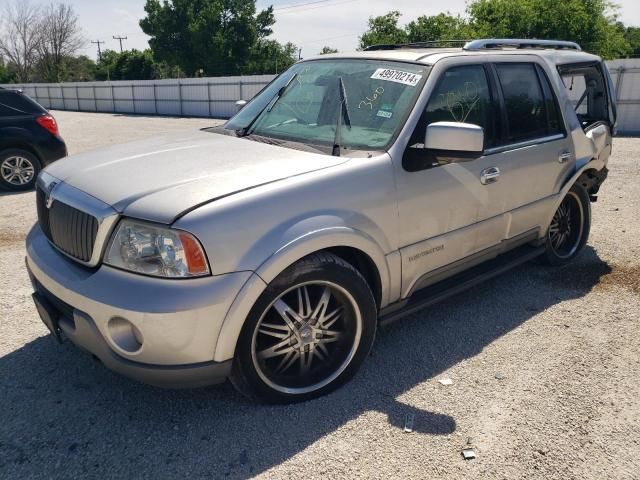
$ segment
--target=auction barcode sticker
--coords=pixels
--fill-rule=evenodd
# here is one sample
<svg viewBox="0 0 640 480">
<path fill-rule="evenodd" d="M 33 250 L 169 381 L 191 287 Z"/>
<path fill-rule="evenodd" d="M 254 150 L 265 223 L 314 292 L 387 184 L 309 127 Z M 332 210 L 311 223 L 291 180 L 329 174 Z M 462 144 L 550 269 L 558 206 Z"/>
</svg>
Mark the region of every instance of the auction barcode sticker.
<svg viewBox="0 0 640 480">
<path fill-rule="evenodd" d="M 416 86 L 421 79 L 422 75 L 412 73 L 398 70 L 391 69 L 379 68 L 373 74 L 370 78 L 389 81 L 403 84 L 411 86 Z"/>
</svg>

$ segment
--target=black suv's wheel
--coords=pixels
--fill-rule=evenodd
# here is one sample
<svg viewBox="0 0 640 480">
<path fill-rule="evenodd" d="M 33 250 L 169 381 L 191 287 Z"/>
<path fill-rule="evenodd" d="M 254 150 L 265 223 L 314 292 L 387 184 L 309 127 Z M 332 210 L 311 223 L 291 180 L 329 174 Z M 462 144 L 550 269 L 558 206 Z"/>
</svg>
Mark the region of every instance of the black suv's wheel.
<svg viewBox="0 0 640 480">
<path fill-rule="evenodd" d="M 318 253 L 305 258 L 287 269 L 271 282 L 252 309 L 241 332 L 232 369 L 231 380 L 239 391 L 250 397 L 273 403 L 285 403 L 305 400 L 323 395 L 343 384 L 354 375 L 368 354 L 375 337 L 377 318 L 376 303 L 367 282 L 352 265 L 329 253 Z"/>
<path fill-rule="evenodd" d="M 548 230 L 546 241 L 546 249 L 543 258 L 549 265 L 562 265 L 570 261 L 579 254 L 586 244 L 589 235 L 591 219 L 590 200 L 586 191 L 580 184 L 575 184 L 565 196 L 554 215 Z"/>
<path fill-rule="evenodd" d="M 20 191 L 32 189 L 34 185 L 41 166 L 39 161 L 33 153 L 20 149 L 7 149 L 0 152 L 0 190 L 16 191 Z"/>
</svg>

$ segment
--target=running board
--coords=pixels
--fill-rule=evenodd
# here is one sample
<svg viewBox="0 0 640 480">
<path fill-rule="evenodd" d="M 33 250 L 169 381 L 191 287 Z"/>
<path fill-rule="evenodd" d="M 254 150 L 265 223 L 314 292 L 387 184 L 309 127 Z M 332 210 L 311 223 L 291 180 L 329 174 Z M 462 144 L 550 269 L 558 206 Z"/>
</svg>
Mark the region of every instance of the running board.
<svg viewBox="0 0 640 480">
<path fill-rule="evenodd" d="M 544 246 L 534 247 L 526 245 L 512 250 L 442 281 L 415 292 L 410 297 L 382 309 L 379 316 L 379 326 L 385 326 L 405 316 L 450 297 L 501 274 L 542 254 L 546 250 Z"/>
</svg>

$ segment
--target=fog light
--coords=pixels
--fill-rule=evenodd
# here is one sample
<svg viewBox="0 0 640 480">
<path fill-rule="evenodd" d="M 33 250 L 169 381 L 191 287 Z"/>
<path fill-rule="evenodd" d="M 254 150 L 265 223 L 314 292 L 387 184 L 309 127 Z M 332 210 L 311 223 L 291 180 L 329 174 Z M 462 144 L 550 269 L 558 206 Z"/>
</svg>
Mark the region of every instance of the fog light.
<svg viewBox="0 0 640 480">
<path fill-rule="evenodd" d="M 109 320 L 108 325 L 108 330 L 112 340 L 119 348 L 128 353 L 135 353 L 141 349 L 143 342 L 143 337 L 140 331 L 129 321 L 121 317 L 114 317 Z"/>
</svg>

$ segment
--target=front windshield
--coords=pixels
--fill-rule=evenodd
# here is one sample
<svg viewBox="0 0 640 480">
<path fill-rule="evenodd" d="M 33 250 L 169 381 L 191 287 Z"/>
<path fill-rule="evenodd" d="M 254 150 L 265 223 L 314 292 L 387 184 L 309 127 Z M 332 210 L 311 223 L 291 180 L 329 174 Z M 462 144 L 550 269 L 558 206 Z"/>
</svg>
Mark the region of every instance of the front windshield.
<svg viewBox="0 0 640 480">
<path fill-rule="evenodd" d="M 298 63 L 276 79 L 225 125 L 226 129 L 246 132 L 262 136 L 320 145 L 334 145 L 338 123 L 343 123 L 339 133 L 341 148 L 383 150 L 391 143 L 413 106 L 427 76 L 427 65 L 373 60 L 337 59 L 333 60 L 320 60 Z M 341 79 L 344 86 L 344 95 L 346 99 L 346 111 L 341 108 Z"/>
</svg>

